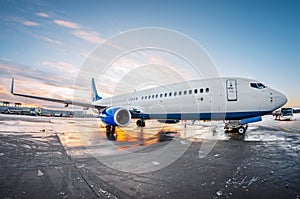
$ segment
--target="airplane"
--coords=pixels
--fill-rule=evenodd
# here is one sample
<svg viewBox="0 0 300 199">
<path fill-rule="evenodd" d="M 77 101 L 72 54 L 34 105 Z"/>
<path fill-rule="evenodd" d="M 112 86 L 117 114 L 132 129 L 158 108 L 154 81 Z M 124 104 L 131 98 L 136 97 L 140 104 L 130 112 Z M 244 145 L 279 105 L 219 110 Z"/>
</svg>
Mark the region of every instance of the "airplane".
<svg viewBox="0 0 300 199">
<path fill-rule="evenodd" d="M 11 90 L 11 94 L 18 96 L 66 104 L 64 106 L 73 105 L 98 109 L 100 118 L 106 125 L 107 135 L 114 135 L 116 126 L 124 127 L 129 125 L 132 119 L 138 119 L 136 122 L 137 126 L 144 127 L 146 120 L 154 119 L 160 122 L 171 123 L 176 123 L 182 120 L 221 120 L 226 121 L 225 130 L 235 129 L 241 136 L 245 133 L 249 123 L 261 121 L 261 116 L 268 114 L 282 106 L 287 102 L 286 96 L 279 92 L 266 86 L 258 81 L 251 79 L 236 77 L 213 78 L 187 81 L 136 91 L 131 93 L 114 96 L 105 99 L 99 96 L 95 84 L 94 78 L 92 78 L 92 102 L 90 103 L 67 100 L 56 99 L 17 93 L 14 92 L 14 79 L 12 79 Z"/>
</svg>

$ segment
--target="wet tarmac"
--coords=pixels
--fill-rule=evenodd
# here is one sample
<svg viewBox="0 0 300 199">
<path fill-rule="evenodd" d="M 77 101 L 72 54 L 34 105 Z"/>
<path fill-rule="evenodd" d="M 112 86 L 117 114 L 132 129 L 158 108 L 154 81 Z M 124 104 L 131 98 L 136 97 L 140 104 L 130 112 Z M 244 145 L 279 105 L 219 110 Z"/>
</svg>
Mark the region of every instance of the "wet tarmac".
<svg viewBox="0 0 300 199">
<path fill-rule="evenodd" d="M 276 121 L 270 116 L 265 116 L 262 122 L 250 124 L 246 136 L 241 136 L 234 133 L 224 133 L 222 122 L 184 122 L 177 124 L 163 124 L 153 121 L 147 121 L 145 128 L 140 128 L 133 124 L 125 128 L 117 128 L 117 134 L 114 141 L 107 139 L 105 128 L 98 119 L 47 118 L 24 116 L 0 115 L 0 198 L 132 198 L 300 198 L 300 116 L 295 115 L 295 121 Z"/>
</svg>

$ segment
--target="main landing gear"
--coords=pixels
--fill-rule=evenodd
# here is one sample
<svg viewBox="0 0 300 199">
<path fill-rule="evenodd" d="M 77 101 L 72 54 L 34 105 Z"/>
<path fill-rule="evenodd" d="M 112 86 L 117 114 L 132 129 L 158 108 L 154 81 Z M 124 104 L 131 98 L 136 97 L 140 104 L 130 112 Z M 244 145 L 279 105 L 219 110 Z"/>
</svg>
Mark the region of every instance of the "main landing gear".
<svg viewBox="0 0 300 199">
<path fill-rule="evenodd" d="M 106 135 L 108 140 L 116 140 L 117 136 L 117 134 L 115 134 L 115 126 L 107 125 L 106 126 Z"/>
<path fill-rule="evenodd" d="M 231 121 L 227 121 L 225 124 L 225 128 L 224 126 L 225 132 L 231 131 L 229 130 L 234 130 L 238 132 L 239 135 L 244 135 L 246 133 L 248 126 L 248 124 L 241 124 L 239 120 L 229 120 Z"/>
<path fill-rule="evenodd" d="M 136 121 L 136 125 L 139 127 L 145 127 L 145 120 L 141 119 Z"/>
</svg>

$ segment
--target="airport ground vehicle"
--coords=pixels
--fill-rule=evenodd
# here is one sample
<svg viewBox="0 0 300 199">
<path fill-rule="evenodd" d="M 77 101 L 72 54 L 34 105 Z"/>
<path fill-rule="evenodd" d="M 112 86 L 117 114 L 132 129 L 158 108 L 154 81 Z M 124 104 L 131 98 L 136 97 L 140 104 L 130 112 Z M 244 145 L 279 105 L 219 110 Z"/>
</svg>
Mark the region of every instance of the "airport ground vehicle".
<svg viewBox="0 0 300 199">
<path fill-rule="evenodd" d="M 281 112 L 280 110 L 281 114 L 280 119 L 287 120 L 291 120 L 293 117 L 293 109 L 291 108 L 281 108 Z"/>
</svg>

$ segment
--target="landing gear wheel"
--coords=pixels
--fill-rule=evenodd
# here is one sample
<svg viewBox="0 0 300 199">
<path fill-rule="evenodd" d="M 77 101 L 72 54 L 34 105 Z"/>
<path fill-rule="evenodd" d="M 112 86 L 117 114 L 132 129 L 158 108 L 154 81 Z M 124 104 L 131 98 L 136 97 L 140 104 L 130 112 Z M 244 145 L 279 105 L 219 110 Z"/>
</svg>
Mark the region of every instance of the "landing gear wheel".
<svg viewBox="0 0 300 199">
<path fill-rule="evenodd" d="M 244 127 L 240 127 L 236 130 L 238 130 L 238 134 L 240 135 L 244 135 L 245 131 L 246 133 L 246 128 Z"/>
<path fill-rule="evenodd" d="M 115 126 L 107 125 L 106 128 L 106 133 L 107 139 L 112 140 L 116 140 L 116 136 L 118 135 L 115 135 Z"/>
<path fill-rule="evenodd" d="M 136 125 L 139 127 L 145 127 L 145 121 L 143 120 L 137 120 Z"/>
</svg>

